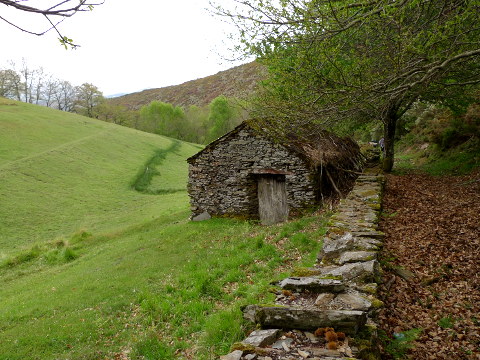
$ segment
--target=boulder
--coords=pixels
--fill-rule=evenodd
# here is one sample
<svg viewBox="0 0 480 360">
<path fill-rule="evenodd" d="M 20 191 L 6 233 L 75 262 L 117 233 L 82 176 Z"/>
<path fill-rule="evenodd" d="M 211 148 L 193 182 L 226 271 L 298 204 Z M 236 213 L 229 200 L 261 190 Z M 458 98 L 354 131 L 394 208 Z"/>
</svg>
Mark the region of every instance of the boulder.
<svg viewBox="0 0 480 360">
<path fill-rule="evenodd" d="M 211 219 L 211 215 L 207 212 L 204 212 L 198 215 L 193 217 L 192 220 L 193 221 L 202 221 Z"/>
</svg>

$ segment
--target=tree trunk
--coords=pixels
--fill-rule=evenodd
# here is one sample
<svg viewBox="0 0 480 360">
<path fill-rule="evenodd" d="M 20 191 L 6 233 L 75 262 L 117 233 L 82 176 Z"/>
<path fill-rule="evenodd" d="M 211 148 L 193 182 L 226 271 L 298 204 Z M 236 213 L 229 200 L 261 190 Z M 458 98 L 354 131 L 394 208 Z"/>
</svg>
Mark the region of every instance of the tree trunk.
<svg viewBox="0 0 480 360">
<path fill-rule="evenodd" d="M 394 144 L 396 127 L 397 119 L 398 121 L 396 110 L 393 109 L 388 112 L 386 119 L 384 119 L 384 137 L 385 147 L 383 163 L 383 170 L 388 173 L 392 171 L 393 166 L 394 162 Z"/>
</svg>

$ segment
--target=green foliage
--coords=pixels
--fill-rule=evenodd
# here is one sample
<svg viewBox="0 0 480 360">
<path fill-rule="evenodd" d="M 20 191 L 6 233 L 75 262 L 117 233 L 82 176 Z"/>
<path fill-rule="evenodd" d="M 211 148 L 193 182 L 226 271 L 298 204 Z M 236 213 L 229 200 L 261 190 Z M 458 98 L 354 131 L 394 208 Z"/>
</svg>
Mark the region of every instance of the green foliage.
<svg viewBox="0 0 480 360">
<path fill-rule="evenodd" d="M 179 134 L 185 119 L 185 114 L 182 108 L 177 106 L 158 101 L 152 101 L 149 105 L 143 106 L 140 110 L 140 114 L 141 122 L 140 129 L 146 131 L 175 138 L 179 138 Z"/>
<path fill-rule="evenodd" d="M 144 131 L 159 134 L 194 143 L 207 144 L 231 130 L 242 121 L 242 115 L 241 106 L 238 101 L 221 96 L 212 100 L 208 107 L 191 106 L 187 109 L 158 101 L 153 101 L 148 105 L 142 107 L 139 112 L 127 111 L 124 107 L 106 102 L 100 102 L 93 110 L 94 116 L 102 120 L 130 127 Z"/>
<path fill-rule="evenodd" d="M 455 319 L 453 317 L 449 316 L 445 317 L 444 317 L 438 321 L 438 324 L 441 328 L 446 329 L 453 328 L 455 323 Z"/>
<path fill-rule="evenodd" d="M 395 359 L 405 359 L 407 354 L 408 350 L 414 347 L 413 343 L 423 331 L 422 329 L 411 329 L 397 334 L 396 333 L 393 339 L 390 339 L 384 335 L 381 336 L 382 340 L 387 343 L 384 346 L 385 351 L 389 354 Z"/>
<path fill-rule="evenodd" d="M 234 127 L 235 114 L 235 110 L 229 102 L 229 100 L 224 96 L 220 96 L 211 101 L 209 108 L 210 110 L 208 121 L 211 125 L 208 136 L 208 142 L 212 141 L 216 139 L 226 133 Z"/>
<path fill-rule="evenodd" d="M 455 114 L 451 111 L 443 107 L 418 103 L 406 114 L 409 132 L 400 139 L 397 145 L 399 153 L 396 160 L 397 171 L 405 172 L 416 168 L 434 175 L 449 174 L 464 174 L 469 172 L 480 165 L 480 117 L 477 104 L 470 105 L 464 114 Z"/>
<path fill-rule="evenodd" d="M 76 89 L 75 112 L 88 117 L 94 117 L 95 113 L 95 108 L 105 101 L 102 93 L 97 87 L 92 84 L 88 83 L 84 83 Z"/>
<path fill-rule="evenodd" d="M 257 57 L 269 68 L 269 77 L 263 84 L 263 91 L 256 100 L 255 117 L 273 117 L 280 127 L 291 128 L 300 127 L 309 122 L 319 122 L 333 129 L 348 128 L 348 124 L 362 125 L 374 122 L 383 127 L 386 149 L 384 169 L 389 172 L 393 165 L 394 143 L 399 118 L 419 99 L 441 103 L 453 109 L 463 109 L 477 88 L 480 29 L 476 28 L 478 5 L 474 2 L 453 2 L 449 0 L 407 1 L 385 1 L 373 2 L 366 0 L 352 2 L 332 1 L 328 2 L 299 0 L 289 1 L 259 0 L 238 0 L 234 9 L 218 7 L 218 12 L 231 18 L 239 30 L 241 42 L 239 46 L 246 53 Z M 452 138 L 446 135 L 446 143 Z"/>
</svg>

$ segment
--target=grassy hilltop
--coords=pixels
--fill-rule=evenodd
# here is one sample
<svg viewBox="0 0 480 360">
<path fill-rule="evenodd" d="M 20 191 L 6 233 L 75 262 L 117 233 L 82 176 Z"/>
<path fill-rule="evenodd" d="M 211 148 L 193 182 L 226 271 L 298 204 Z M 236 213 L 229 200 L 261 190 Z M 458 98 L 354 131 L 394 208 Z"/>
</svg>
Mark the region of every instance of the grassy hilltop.
<svg viewBox="0 0 480 360">
<path fill-rule="evenodd" d="M 322 217 L 307 217 L 282 225 L 265 228 L 250 222 L 220 219 L 199 223 L 190 223 L 188 199 L 185 189 L 187 178 L 186 158 L 199 150 L 198 146 L 42 107 L 0 99 L 0 360 L 51 359 L 210 359 L 227 352 L 231 344 L 245 336 L 239 307 L 243 304 L 272 301 L 273 295 L 267 292 L 273 277 L 283 278 L 296 265 L 312 265 L 320 245 L 319 239 L 324 231 Z"/>
</svg>

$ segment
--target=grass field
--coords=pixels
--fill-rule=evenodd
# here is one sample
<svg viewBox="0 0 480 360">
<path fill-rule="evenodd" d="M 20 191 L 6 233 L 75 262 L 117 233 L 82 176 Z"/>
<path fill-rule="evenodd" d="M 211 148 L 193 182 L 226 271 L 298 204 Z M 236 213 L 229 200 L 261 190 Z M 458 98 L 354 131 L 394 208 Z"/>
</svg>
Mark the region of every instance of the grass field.
<svg viewBox="0 0 480 360">
<path fill-rule="evenodd" d="M 239 310 L 241 305 L 256 302 L 270 302 L 274 296 L 268 292 L 272 280 L 287 276 L 295 266 L 312 264 L 320 245 L 327 216 L 309 216 L 278 226 L 262 227 L 253 222 L 219 219 L 198 223 L 190 223 L 188 199 L 185 189 L 187 177 L 186 158 L 199 150 L 197 146 L 37 106 L 0 100 L 0 359 L 214 359 L 220 354 L 226 353 L 233 342 L 242 338 L 246 329 Z"/>
<path fill-rule="evenodd" d="M 61 236 L 68 236 L 82 229 L 95 233 L 115 230 L 132 224 L 136 224 L 156 218 L 161 212 L 185 210 L 186 192 L 161 199 L 131 190 L 131 184 L 144 165 L 157 151 L 171 148 L 173 140 L 66 113 L 20 103 L 14 105 L 0 105 L 0 215 L 1 226 L 0 239 L 1 257 L 32 243 L 49 241 Z M 185 159 L 199 150 L 198 146 L 182 143 L 166 155 L 162 169 L 153 181 L 162 183 L 156 187 L 167 189 L 184 188 L 187 180 L 187 170 Z"/>
</svg>

